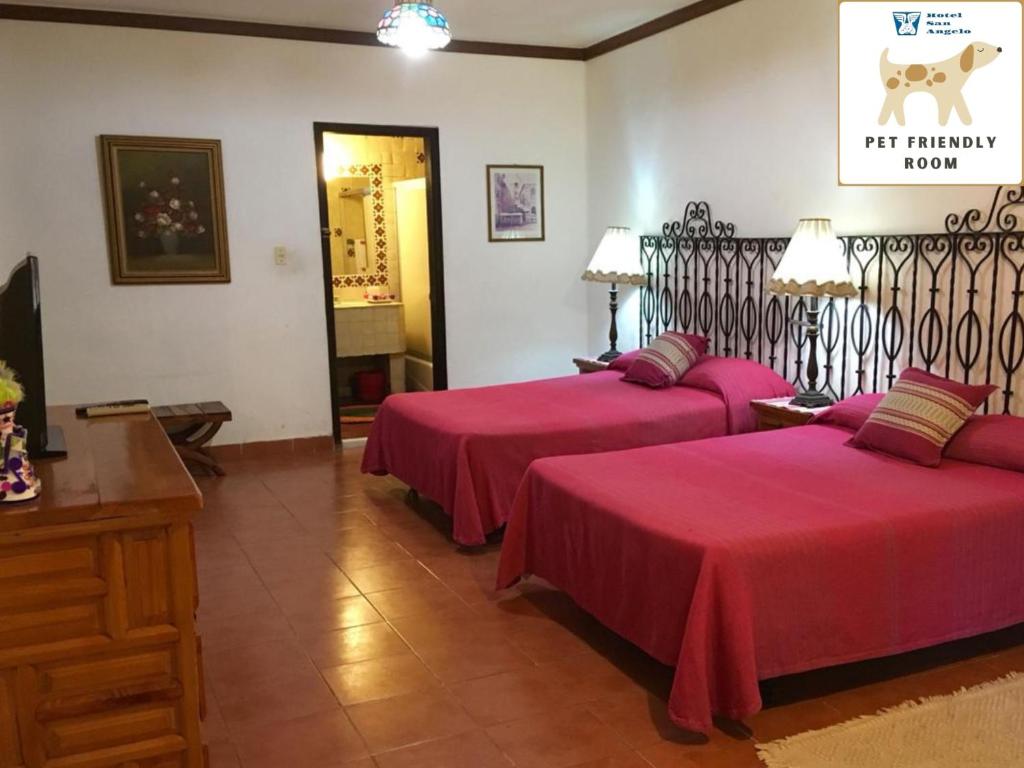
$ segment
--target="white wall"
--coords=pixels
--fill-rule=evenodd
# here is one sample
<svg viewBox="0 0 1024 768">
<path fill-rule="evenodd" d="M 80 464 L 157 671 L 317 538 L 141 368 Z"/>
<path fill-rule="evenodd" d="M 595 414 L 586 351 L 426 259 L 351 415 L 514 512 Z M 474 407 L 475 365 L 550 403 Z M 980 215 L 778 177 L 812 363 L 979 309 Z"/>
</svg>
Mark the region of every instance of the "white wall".
<svg viewBox="0 0 1024 768">
<path fill-rule="evenodd" d="M 427 204 L 425 178 L 396 182 L 394 190 L 395 198 L 397 241 L 400 281 L 400 294 L 403 305 L 407 347 L 407 352 L 427 362 L 433 362 L 431 315 Z"/>
<path fill-rule="evenodd" d="M 233 407 L 237 421 L 221 433 L 226 443 L 328 433 L 330 429 L 312 124 L 315 120 L 440 126 L 450 385 L 464 386 L 567 373 L 571 356 L 607 347 L 607 291 L 578 278 L 607 224 L 655 232 L 692 198 L 707 199 L 716 216 L 735 222 L 741 235 L 787 235 L 801 216 L 831 215 L 840 234 L 937 230 L 946 212 L 989 204 L 991 188 L 842 188 L 836 184 L 835 3 L 812 0 L 745 0 L 719 11 L 587 63 L 441 54 L 413 62 L 390 50 L 181 33 L 0 21 L 0 272 L 30 249 L 42 256 L 48 397 L 54 403 L 143 395 L 158 403 L 221 397 Z M 174 135 L 223 139 L 233 283 L 225 286 L 111 287 L 95 140 L 102 133 Z M 484 166 L 488 163 L 541 163 L 546 166 L 548 239 L 544 244 L 487 243 Z M 626 288 L 620 317 L 621 349 L 636 344 L 636 290 Z M 290 266 L 274 267 L 271 248 L 281 243 L 290 249 Z"/>
<path fill-rule="evenodd" d="M 687 200 L 707 200 L 715 217 L 735 223 L 740 236 L 789 236 L 801 216 L 829 216 L 840 234 L 941 231 L 947 212 L 990 205 L 994 188 L 839 188 L 837 182 L 836 3 L 819 0 L 746 0 L 587 63 L 588 178 L 588 248 L 595 248 L 606 225 L 626 225 L 642 232 L 659 232 L 664 221 L 679 219 Z M 606 294 L 595 287 L 589 294 L 591 353 L 607 348 L 608 311 Z M 636 289 L 626 289 L 625 307 L 620 311 L 620 350 L 637 344 L 638 307 Z"/>
<path fill-rule="evenodd" d="M 196 34 L 0 21 L 0 270 L 4 272 L 29 249 L 41 256 L 48 399 L 54 403 L 137 396 L 159 403 L 221 398 L 234 410 L 236 421 L 221 433 L 226 443 L 330 433 L 329 393 L 313 134 L 313 121 L 423 125 L 440 127 L 449 372 L 452 387 L 569 373 L 571 357 L 585 347 L 587 294 L 578 277 L 586 255 L 585 92 L 583 63 L 442 54 L 414 62 L 391 50 Z M 220 138 L 223 144 L 232 284 L 216 286 L 111 286 L 95 137 L 104 133 Z M 548 240 L 541 244 L 487 244 L 485 164 L 510 162 L 546 165 Z M 289 247 L 290 265 L 274 267 L 271 249 L 278 243 Z"/>
</svg>

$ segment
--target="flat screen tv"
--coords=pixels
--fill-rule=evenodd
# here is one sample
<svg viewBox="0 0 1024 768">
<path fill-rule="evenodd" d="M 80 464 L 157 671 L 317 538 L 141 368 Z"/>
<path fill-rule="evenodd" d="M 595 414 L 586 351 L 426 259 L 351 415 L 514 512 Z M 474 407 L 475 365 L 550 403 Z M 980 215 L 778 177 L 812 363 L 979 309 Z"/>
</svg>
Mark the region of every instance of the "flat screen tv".
<svg viewBox="0 0 1024 768">
<path fill-rule="evenodd" d="M 0 290 L 0 356 L 17 375 L 26 393 L 16 413 L 16 422 L 28 430 L 28 448 L 30 458 L 42 458 L 66 455 L 64 436 L 59 427 L 47 427 L 38 260 L 35 256 L 30 255 L 13 269 L 6 284 Z"/>
</svg>

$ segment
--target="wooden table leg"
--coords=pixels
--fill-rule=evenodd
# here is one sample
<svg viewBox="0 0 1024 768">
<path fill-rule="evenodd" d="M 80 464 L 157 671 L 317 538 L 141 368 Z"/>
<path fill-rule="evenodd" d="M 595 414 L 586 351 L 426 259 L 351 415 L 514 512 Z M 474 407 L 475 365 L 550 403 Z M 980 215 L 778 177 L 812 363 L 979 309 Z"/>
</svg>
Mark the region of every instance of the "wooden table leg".
<svg viewBox="0 0 1024 768">
<path fill-rule="evenodd" d="M 193 426 L 187 427 L 170 434 L 171 440 L 183 461 L 192 462 L 201 466 L 216 476 L 225 476 L 226 473 L 216 460 L 211 456 L 205 447 L 220 429 L 222 422 L 204 422 Z"/>
<path fill-rule="evenodd" d="M 204 450 L 200 449 L 193 449 L 179 445 L 173 447 L 175 447 L 183 461 L 198 464 L 217 476 L 225 476 L 226 472 L 213 457 Z"/>
</svg>

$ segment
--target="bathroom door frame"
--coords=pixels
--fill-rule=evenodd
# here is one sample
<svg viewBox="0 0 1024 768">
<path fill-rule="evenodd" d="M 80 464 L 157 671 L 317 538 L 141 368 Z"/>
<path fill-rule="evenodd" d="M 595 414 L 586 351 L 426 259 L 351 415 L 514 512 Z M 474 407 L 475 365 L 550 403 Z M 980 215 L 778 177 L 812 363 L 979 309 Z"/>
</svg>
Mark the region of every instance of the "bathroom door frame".
<svg viewBox="0 0 1024 768">
<path fill-rule="evenodd" d="M 328 352 L 332 433 L 336 444 L 341 444 L 340 405 L 337 387 L 337 343 L 334 318 L 333 283 L 327 193 L 327 183 L 322 162 L 325 133 L 421 138 L 424 142 L 428 236 L 429 291 L 431 307 L 431 327 L 433 358 L 433 390 L 444 390 L 448 387 L 445 310 L 440 163 L 439 128 L 433 127 L 381 125 L 323 122 L 314 122 L 315 156 L 320 216 L 320 234 L 324 281 L 324 294 Z"/>
</svg>

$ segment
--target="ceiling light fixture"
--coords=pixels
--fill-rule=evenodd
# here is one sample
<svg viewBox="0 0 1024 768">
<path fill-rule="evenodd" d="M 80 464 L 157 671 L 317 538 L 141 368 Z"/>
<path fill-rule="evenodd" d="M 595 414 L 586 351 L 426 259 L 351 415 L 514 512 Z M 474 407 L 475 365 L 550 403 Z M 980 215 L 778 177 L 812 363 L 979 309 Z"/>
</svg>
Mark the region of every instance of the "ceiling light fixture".
<svg viewBox="0 0 1024 768">
<path fill-rule="evenodd" d="M 382 44 L 397 47 L 410 54 L 416 54 L 431 50 L 443 48 L 451 42 L 451 34 L 448 22 L 444 15 L 429 2 L 400 2 L 385 13 L 377 28 L 377 38 Z"/>
</svg>

